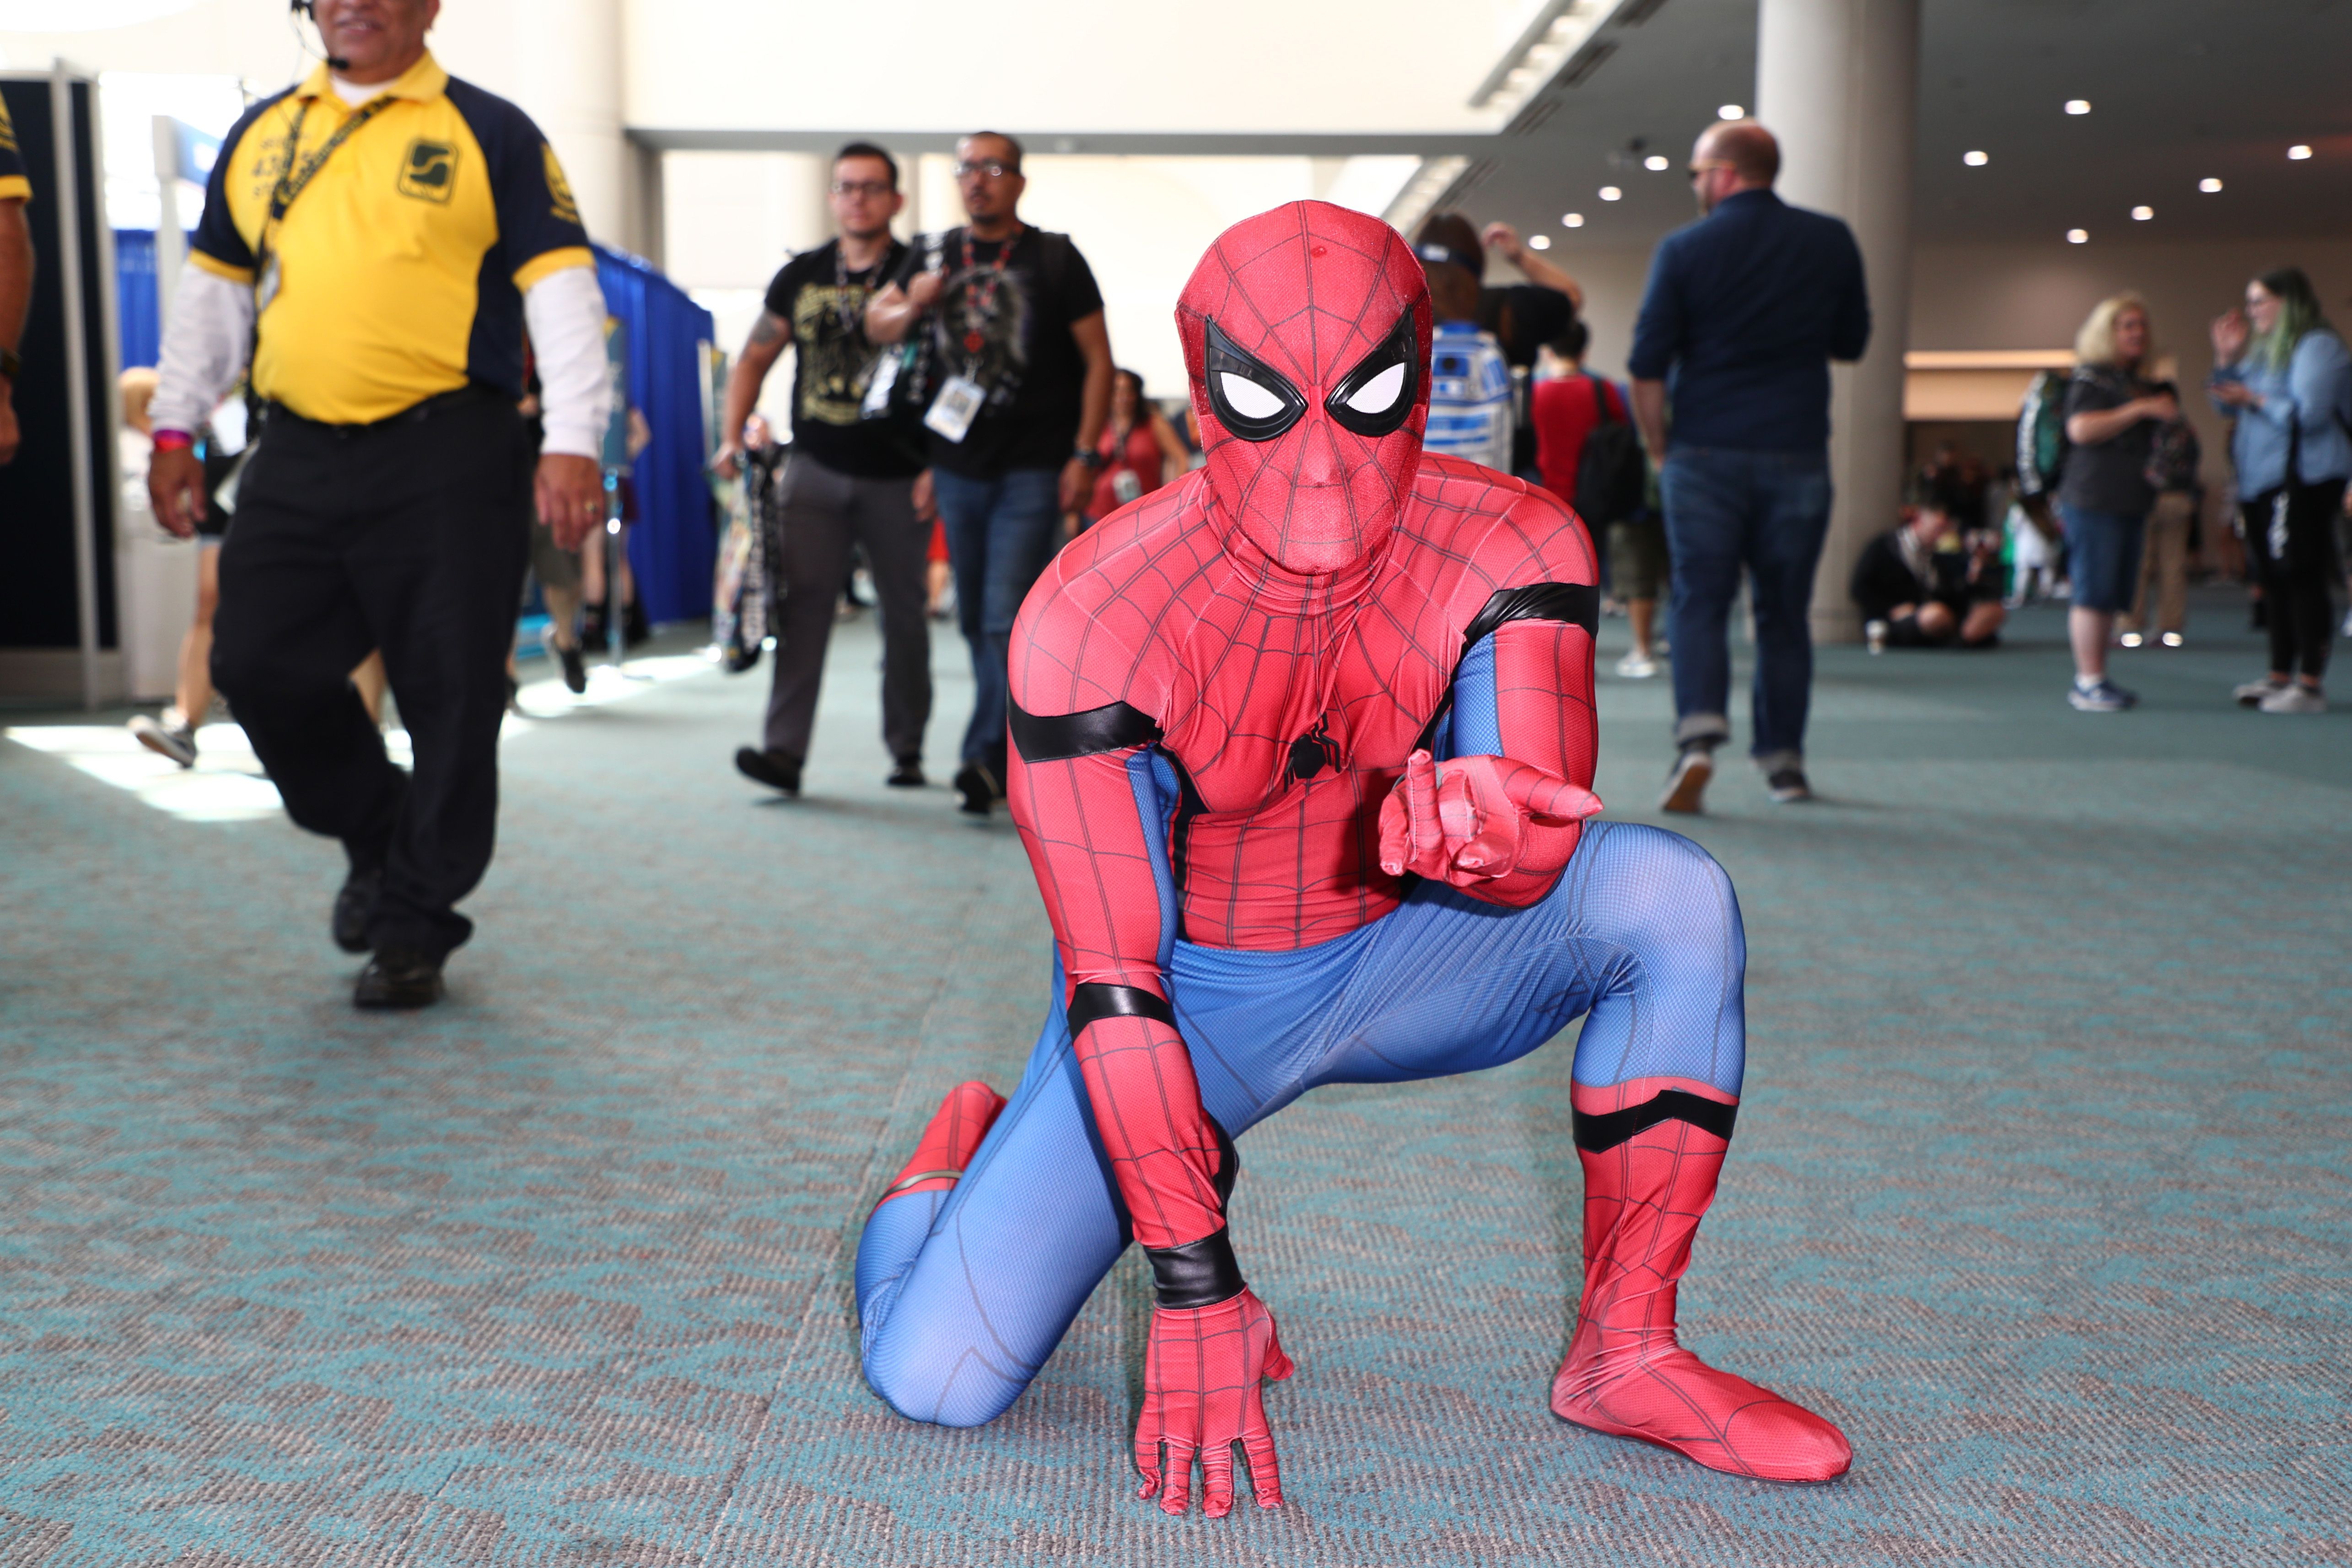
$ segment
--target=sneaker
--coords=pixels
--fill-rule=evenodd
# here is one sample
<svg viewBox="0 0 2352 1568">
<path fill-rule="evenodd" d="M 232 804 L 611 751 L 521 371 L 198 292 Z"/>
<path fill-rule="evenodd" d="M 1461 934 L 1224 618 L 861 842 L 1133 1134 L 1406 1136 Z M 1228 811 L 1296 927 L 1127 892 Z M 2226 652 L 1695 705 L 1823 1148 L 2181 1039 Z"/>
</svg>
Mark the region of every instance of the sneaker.
<svg viewBox="0 0 2352 1568">
<path fill-rule="evenodd" d="M 918 758 L 902 758 L 897 760 L 886 781 L 887 786 L 898 788 L 924 788 L 928 781 Z"/>
<path fill-rule="evenodd" d="M 1701 746 L 1690 746 L 1683 751 L 1673 766 L 1659 807 L 1665 812 L 1696 814 L 1701 811 L 1704 790 L 1712 777 L 1713 766 L 1710 751 Z"/>
<path fill-rule="evenodd" d="M 990 815 L 994 802 L 1003 797 L 1003 793 L 992 773 L 981 763 L 971 762 L 964 764 L 954 777 L 954 786 L 961 796 L 960 809 L 966 814 L 984 817 Z"/>
<path fill-rule="evenodd" d="M 2238 705 L 2250 708 L 2259 707 L 2271 696 L 2284 689 L 2289 683 L 2264 679 L 2243 683 L 2232 689 L 2232 699 Z"/>
<path fill-rule="evenodd" d="M 2258 703 L 2258 710 L 2264 713 L 2285 714 L 2318 714 L 2326 711 L 2326 704 L 2322 692 L 2300 682 L 2294 682 L 2275 690 Z"/>
<path fill-rule="evenodd" d="M 2117 640 L 2120 647 L 2128 649 L 2136 649 L 2141 647 L 2146 640 L 2144 635 L 2136 629 L 2119 634 Z"/>
<path fill-rule="evenodd" d="M 417 1009 L 436 1003 L 443 997 L 443 959 L 421 950 L 388 946 L 378 948 L 355 982 L 353 1005 L 364 1009 Z"/>
<path fill-rule="evenodd" d="M 2173 630 L 2168 630 L 2161 633 L 2159 638 L 2160 645 L 2165 648 L 2177 649 L 2184 647 L 2185 639 L 2182 633 Z"/>
<path fill-rule="evenodd" d="M 1790 804 L 1809 801 L 1814 798 L 1802 768 L 1790 766 L 1778 769 L 1769 774 L 1766 781 L 1770 797 L 1776 804 Z"/>
<path fill-rule="evenodd" d="M 184 724 L 168 724 L 142 714 L 130 720 L 128 727 L 142 744 L 173 762 L 184 770 L 192 768 L 198 755 L 194 730 Z"/>
<path fill-rule="evenodd" d="M 2116 712 L 2127 710 L 2137 703 L 2137 695 L 2103 678 L 2086 689 L 2078 682 L 2069 691 L 2069 702 L 2075 710 L 2089 712 Z"/>
<path fill-rule="evenodd" d="M 735 765 L 743 775 L 777 790 L 788 797 L 797 798 L 800 793 L 803 760 L 782 752 L 743 747 L 735 753 Z"/>
<path fill-rule="evenodd" d="M 1615 672 L 1619 677 L 1631 679 L 1653 679 L 1657 673 L 1657 666 L 1654 659 L 1637 651 L 1629 653 L 1615 665 Z"/>
<path fill-rule="evenodd" d="M 566 648 L 556 642 L 553 628 L 550 626 L 541 632 L 542 647 L 551 660 L 560 664 L 563 684 L 570 692 L 576 695 L 584 692 L 588 681 L 582 650 L 577 645 Z"/>
</svg>

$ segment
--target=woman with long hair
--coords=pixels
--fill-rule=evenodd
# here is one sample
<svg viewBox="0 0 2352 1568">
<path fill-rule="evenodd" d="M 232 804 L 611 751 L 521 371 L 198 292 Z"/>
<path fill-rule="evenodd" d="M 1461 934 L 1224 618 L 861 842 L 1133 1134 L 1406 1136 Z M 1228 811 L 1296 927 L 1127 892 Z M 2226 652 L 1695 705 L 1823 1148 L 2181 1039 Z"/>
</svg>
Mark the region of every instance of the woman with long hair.
<svg viewBox="0 0 2352 1568">
<path fill-rule="evenodd" d="M 2137 293 L 2123 293 L 2099 302 L 2076 336 L 2077 365 L 2066 392 L 2064 428 L 2072 448 L 2065 460 L 2057 497 L 2068 543 L 2073 595 L 2068 625 L 2077 673 L 2068 700 L 2079 711 L 2115 712 L 2133 707 L 2137 696 L 2114 684 L 2105 674 L 2107 647 L 2116 616 L 2130 607 L 2136 589 L 2146 521 L 2157 497 L 2147 473 L 2157 430 L 2179 417 L 2178 400 L 2169 388 L 2152 383 L 2143 374 L 2154 360 L 2152 326 L 2146 303 Z"/>
<path fill-rule="evenodd" d="M 1147 397 L 1139 373 L 1121 368 L 1115 373 L 1110 414 L 1096 450 L 1101 461 L 1088 506 L 1079 523 L 1080 530 L 1091 526 L 1118 507 L 1161 487 L 1188 471 L 1190 454 L 1168 416 Z"/>
<path fill-rule="evenodd" d="M 2309 279 L 2292 266 L 2267 272 L 2248 284 L 2244 305 L 2214 321 L 2211 331 L 2216 366 L 2209 389 L 2217 410 L 2235 419 L 2231 447 L 2243 535 L 2263 594 L 2271 662 L 2266 677 L 2235 688 L 2236 701 L 2271 713 L 2305 714 L 2325 711 L 2323 682 L 2334 635 L 2333 584 L 2338 573 L 2335 523 L 2352 469 L 2352 353 L 2325 320 Z"/>
</svg>

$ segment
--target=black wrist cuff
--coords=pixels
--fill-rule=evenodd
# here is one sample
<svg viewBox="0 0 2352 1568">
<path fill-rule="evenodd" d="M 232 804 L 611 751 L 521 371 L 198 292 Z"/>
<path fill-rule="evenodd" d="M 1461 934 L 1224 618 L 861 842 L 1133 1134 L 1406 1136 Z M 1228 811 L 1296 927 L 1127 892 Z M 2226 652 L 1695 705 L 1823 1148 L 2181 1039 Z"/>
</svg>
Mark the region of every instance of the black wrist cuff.
<svg viewBox="0 0 2352 1568">
<path fill-rule="evenodd" d="M 1180 1247 L 1144 1249 L 1154 1271 L 1158 1306 L 1176 1310 L 1213 1306 L 1239 1295 L 1245 1287 L 1226 1229 L 1221 1228 L 1210 1236 Z"/>
</svg>

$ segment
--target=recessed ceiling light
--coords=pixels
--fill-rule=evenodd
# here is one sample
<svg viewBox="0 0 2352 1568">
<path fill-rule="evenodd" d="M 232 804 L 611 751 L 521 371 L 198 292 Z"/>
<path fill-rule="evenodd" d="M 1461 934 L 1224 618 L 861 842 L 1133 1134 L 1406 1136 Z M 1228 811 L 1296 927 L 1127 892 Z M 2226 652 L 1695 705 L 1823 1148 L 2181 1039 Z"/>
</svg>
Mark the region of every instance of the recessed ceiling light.
<svg viewBox="0 0 2352 1568">
<path fill-rule="evenodd" d="M 1660 154 L 1652 154 L 1644 159 L 1643 166 L 1653 172 L 1663 172 L 1670 166 L 1670 161 L 1666 156 Z"/>
<path fill-rule="evenodd" d="M 1717 112 L 1719 120 L 1727 121 L 1737 121 L 1745 117 L 1746 111 L 1744 106 L 1735 103 L 1727 103 L 1718 107 Z"/>
<path fill-rule="evenodd" d="M 2204 194 L 2213 194 L 2221 192 L 2223 188 L 2223 183 L 2220 178 L 2207 177 L 2200 180 L 2198 189 Z"/>
<path fill-rule="evenodd" d="M 1621 199 L 1622 193 L 1619 187 L 1610 185 L 1601 187 L 1598 194 L 1601 200 L 1612 202 Z"/>
<path fill-rule="evenodd" d="M 2295 144 L 2287 149 L 2287 155 L 2290 160 L 2300 161 L 2310 159 L 2313 155 L 2313 148 L 2306 144 Z"/>
<path fill-rule="evenodd" d="M 2130 216 L 2137 221 L 2147 221 L 2152 219 L 2155 216 L 2153 207 L 2146 205 L 2133 206 Z"/>
<path fill-rule="evenodd" d="M 2064 111 L 2070 115 L 2086 115 L 2091 112 L 2091 105 L 2088 100 L 2077 99 L 2067 100 L 2064 105 Z"/>
<path fill-rule="evenodd" d="M 1569 228 L 1577 228 L 1584 226 L 1585 220 L 1584 214 L 1574 212 L 1564 214 L 1561 219 L 1562 226 Z"/>
<path fill-rule="evenodd" d="M 1546 250 L 1550 247 L 1551 242 L 1548 235 L 1537 233 L 1528 237 L 1527 243 L 1529 247 L 1538 250 Z"/>
<path fill-rule="evenodd" d="M 2069 243 L 2075 244 L 2085 244 L 2089 237 L 2086 229 L 2077 228 L 2067 230 L 2066 237 Z"/>
<path fill-rule="evenodd" d="M 1989 155 L 1985 151 L 1972 150 L 1963 153 L 1963 163 L 1972 167 L 1985 166 L 1989 162 Z"/>
</svg>

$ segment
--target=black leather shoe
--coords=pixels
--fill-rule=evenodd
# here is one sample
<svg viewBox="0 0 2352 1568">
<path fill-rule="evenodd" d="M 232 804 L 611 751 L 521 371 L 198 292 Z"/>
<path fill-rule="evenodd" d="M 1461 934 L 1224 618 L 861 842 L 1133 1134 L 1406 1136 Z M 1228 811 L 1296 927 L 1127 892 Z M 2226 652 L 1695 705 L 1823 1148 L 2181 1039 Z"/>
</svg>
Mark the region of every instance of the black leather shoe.
<svg viewBox="0 0 2352 1568">
<path fill-rule="evenodd" d="M 735 754 L 735 764 L 742 775 L 776 789 L 791 798 L 800 795 L 803 760 L 785 752 L 742 747 Z"/>
<path fill-rule="evenodd" d="M 898 759 L 886 780 L 887 786 L 901 788 L 922 788 L 929 783 L 918 758 Z"/>
<path fill-rule="evenodd" d="M 415 1009 L 431 1005 L 443 996 L 443 959 L 420 950 L 388 946 L 378 949 L 357 979 L 353 997 L 354 1006 L 364 1009 Z"/>
<path fill-rule="evenodd" d="M 981 816 L 990 816 L 994 802 L 1003 796 L 996 779 L 987 767 L 978 763 L 966 763 L 955 776 L 954 786 L 961 796 L 960 809 L 966 814 Z"/>
<path fill-rule="evenodd" d="M 334 942 L 344 952 L 357 953 L 370 951 L 369 931 L 381 895 L 383 874 L 381 868 L 364 871 L 352 870 L 337 895 L 333 908 L 331 927 Z"/>
<path fill-rule="evenodd" d="M 584 693 L 587 684 L 587 676 L 582 650 L 579 647 L 563 647 L 560 646 L 555 649 L 561 664 L 562 681 L 567 689 L 575 695 Z"/>
</svg>

